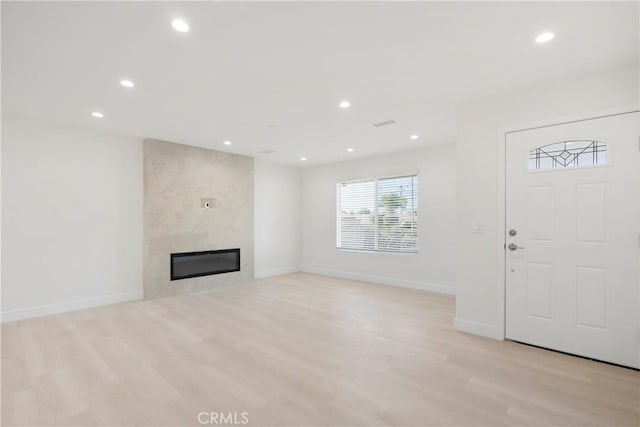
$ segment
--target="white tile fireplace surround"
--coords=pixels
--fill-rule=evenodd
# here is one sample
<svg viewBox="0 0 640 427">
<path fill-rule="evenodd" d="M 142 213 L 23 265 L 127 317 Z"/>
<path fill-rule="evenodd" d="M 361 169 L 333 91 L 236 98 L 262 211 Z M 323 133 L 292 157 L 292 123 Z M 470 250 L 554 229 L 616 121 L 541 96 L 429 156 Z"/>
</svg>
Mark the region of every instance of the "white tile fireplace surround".
<svg viewBox="0 0 640 427">
<path fill-rule="evenodd" d="M 156 140 L 146 139 L 144 145 L 144 296 L 148 299 L 184 293 L 201 291 L 221 286 L 244 282 L 254 278 L 254 160 L 249 157 Z M 225 249 L 239 248 L 241 253 L 240 271 L 175 280 L 171 280 L 171 254 Z"/>
</svg>

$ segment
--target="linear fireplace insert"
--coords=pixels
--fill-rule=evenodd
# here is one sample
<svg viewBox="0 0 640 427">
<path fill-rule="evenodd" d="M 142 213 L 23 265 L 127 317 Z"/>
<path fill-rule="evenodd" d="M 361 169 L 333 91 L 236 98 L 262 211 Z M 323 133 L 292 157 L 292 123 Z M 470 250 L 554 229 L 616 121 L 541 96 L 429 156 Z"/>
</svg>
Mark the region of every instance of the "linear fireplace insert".
<svg viewBox="0 0 640 427">
<path fill-rule="evenodd" d="M 230 249 L 206 251 L 177 253 L 171 254 L 171 281 L 195 277 L 218 274 L 236 271 L 240 271 L 240 248 Z"/>
</svg>

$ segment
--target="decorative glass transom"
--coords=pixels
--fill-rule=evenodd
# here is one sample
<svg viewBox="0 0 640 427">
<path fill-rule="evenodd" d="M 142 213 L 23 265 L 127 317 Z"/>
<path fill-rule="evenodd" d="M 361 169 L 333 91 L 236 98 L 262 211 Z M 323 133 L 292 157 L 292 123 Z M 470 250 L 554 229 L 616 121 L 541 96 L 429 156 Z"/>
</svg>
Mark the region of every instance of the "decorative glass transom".
<svg viewBox="0 0 640 427">
<path fill-rule="evenodd" d="M 607 143 L 599 141 L 587 140 L 570 140 L 550 144 L 533 149 L 529 151 L 529 170 L 539 170 L 578 167 L 587 166 L 602 165 L 607 163 Z"/>
</svg>

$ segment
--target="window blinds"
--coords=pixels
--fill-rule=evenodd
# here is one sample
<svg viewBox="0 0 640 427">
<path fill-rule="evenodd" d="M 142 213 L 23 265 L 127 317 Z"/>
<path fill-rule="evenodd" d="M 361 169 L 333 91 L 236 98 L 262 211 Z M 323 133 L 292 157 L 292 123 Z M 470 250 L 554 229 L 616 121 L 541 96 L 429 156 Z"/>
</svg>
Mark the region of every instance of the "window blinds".
<svg viewBox="0 0 640 427">
<path fill-rule="evenodd" d="M 340 183 L 338 187 L 337 244 L 338 248 L 371 251 L 408 252 L 417 252 L 417 234 L 418 206 L 417 175 Z"/>
</svg>

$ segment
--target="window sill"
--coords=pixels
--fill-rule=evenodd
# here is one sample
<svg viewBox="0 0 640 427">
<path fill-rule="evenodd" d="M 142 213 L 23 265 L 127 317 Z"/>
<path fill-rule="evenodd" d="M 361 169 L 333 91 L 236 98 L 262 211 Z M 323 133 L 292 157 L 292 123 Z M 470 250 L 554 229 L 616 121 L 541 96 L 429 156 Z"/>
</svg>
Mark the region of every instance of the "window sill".
<svg viewBox="0 0 640 427">
<path fill-rule="evenodd" d="M 420 252 L 416 251 L 393 251 L 375 250 L 353 249 L 346 248 L 336 247 L 337 250 L 347 252 L 352 252 L 372 254 L 387 254 L 410 255 L 416 255 Z"/>
</svg>

